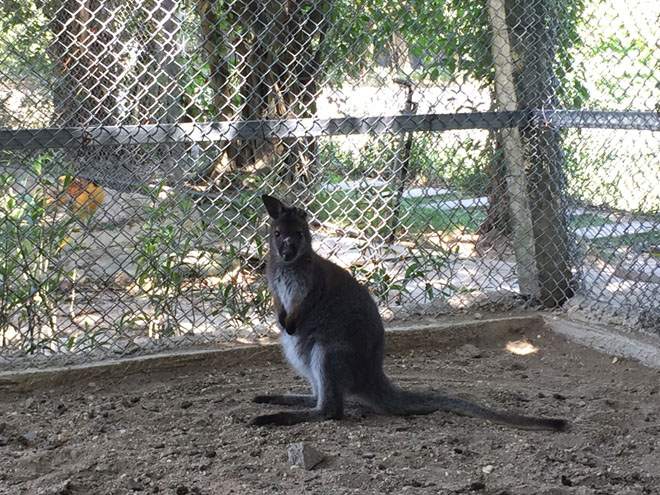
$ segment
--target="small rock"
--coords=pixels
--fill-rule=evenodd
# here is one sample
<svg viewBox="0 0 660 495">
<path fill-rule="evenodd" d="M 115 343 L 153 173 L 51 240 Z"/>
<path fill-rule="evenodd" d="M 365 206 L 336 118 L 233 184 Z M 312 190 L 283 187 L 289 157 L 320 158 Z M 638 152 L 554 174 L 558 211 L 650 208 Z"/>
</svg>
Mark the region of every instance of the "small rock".
<svg viewBox="0 0 660 495">
<path fill-rule="evenodd" d="M 4 422 L 0 422 L 0 433 L 2 433 L 6 427 L 6 423 Z"/>
<path fill-rule="evenodd" d="M 25 407 L 28 408 L 32 407 L 34 405 L 35 401 L 36 400 L 32 397 L 31 397 L 25 400 Z"/>
<path fill-rule="evenodd" d="M 176 495 L 186 495 L 189 493 L 189 489 L 185 486 L 181 485 L 183 486 L 178 486 L 176 489 Z"/>
<path fill-rule="evenodd" d="M 487 465 L 483 467 L 482 468 L 482 472 L 485 474 L 489 474 L 493 472 L 494 468 L 494 466 L 492 465 Z"/>
<path fill-rule="evenodd" d="M 207 449 L 209 450 L 206 450 L 204 455 L 208 458 L 213 458 L 217 456 L 216 451 L 212 449 Z"/>
<path fill-rule="evenodd" d="M 307 470 L 311 470 L 327 457 L 324 454 L 305 442 L 299 442 L 288 445 L 288 458 L 290 463 Z"/>
<path fill-rule="evenodd" d="M 582 486 L 575 489 L 574 494 L 575 495 L 595 495 L 596 491 L 590 488 L 589 488 Z"/>
<path fill-rule="evenodd" d="M 180 407 L 183 409 L 187 409 L 191 407 L 192 406 L 192 402 L 188 400 L 186 400 L 181 402 Z"/>
<path fill-rule="evenodd" d="M 71 481 L 68 479 L 63 481 L 41 489 L 37 491 L 37 495 L 71 495 L 73 487 Z"/>
<path fill-rule="evenodd" d="M 559 393 L 553 393 L 552 397 L 557 400 L 563 401 L 567 398 L 563 395 Z"/>
<path fill-rule="evenodd" d="M 570 486 L 569 487 L 573 485 L 572 481 L 567 477 L 565 475 L 561 475 L 561 481 L 562 485 L 566 486 Z"/>
<path fill-rule="evenodd" d="M 139 482 L 139 480 L 134 479 L 130 479 L 128 483 L 128 487 L 130 490 L 135 492 L 139 491 L 143 491 L 144 489 L 143 485 Z"/>
<path fill-rule="evenodd" d="M 367 459 L 371 459 L 375 458 L 375 454 L 371 452 L 364 452 L 362 455 L 363 458 Z"/>
<path fill-rule="evenodd" d="M 477 312 L 472 315 L 475 320 L 480 320 L 484 317 L 483 316 L 481 313 Z"/>
<path fill-rule="evenodd" d="M 56 444 L 58 445 L 62 445 L 66 443 L 71 440 L 71 436 L 67 432 L 63 432 L 56 435 Z"/>
<path fill-rule="evenodd" d="M 471 491 L 477 491 L 485 489 L 486 485 L 481 481 L 475 481 L 470 484 L 469 489 Z"/>
<path fill-rule="evenodd" d="M 461 357 L 476 358 L 480 358 L 482 355 L 481 350 L 475 346 L 471 344 L 466 344 L 456 349 L 456 354 Z"/>
<path fill-rule="evenodd" d="M 18 439 L 19 443 L 26 445 L 30 442 L 28 441 L 34 440 L 37 436 L 37 432 L 35 431 L 31 431 L 21 435 Z"/>
<path fill-rule="evenodd" d="M 403 486 L 408 486 L 416 488 L 422 487 L 423 485 L 422 483 L 415 479 L 413 479 L 409 481 Z"/>
</svg>

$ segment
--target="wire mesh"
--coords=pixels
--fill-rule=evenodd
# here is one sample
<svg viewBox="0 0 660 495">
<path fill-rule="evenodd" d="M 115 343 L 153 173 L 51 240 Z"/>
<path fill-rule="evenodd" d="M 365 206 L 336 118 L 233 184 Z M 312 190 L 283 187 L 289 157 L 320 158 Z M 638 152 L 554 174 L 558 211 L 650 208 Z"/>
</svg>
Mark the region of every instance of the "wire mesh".
<svg viewBox="0 0 660 495">
<path fill-rule="evenodd" d="M 276 337 L 263 272 L 266 228 L 259 196 L 269 192 L 310 211 L 316 250 L 348 269 L 372 290 L 386 319 L 525 306 L 590 310 L 590 314 L 660 332 L 660 172 L 657 161 L 660 137 L 659 5 L 651 0 L 631 6 L 610 0 L 488 0 L 483 2 L 308 1 L 42 0 L 3 3 L 0 12 L 0 284 L 0 369 L 62 364 L 182 346 L 266 340 Z"/>
</svg>

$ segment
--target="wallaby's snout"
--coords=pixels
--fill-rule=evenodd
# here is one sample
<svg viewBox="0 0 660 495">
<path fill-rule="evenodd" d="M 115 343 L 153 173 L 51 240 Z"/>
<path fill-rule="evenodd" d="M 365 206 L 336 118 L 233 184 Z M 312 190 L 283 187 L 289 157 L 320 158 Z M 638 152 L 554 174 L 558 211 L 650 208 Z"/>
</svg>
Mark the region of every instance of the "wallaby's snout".
<svg viewBox="0 0 660 495">
<path fill-rule="evenodd" d="M 282 239 L 279 245 L 279 253 L 284 261 L 290 261 L 294 260 L 296 256 L 298 251 L 298 247 L 296 244 L 295 239 L 293 239 L 291 235 L 287 237 Z"/>
</svg>

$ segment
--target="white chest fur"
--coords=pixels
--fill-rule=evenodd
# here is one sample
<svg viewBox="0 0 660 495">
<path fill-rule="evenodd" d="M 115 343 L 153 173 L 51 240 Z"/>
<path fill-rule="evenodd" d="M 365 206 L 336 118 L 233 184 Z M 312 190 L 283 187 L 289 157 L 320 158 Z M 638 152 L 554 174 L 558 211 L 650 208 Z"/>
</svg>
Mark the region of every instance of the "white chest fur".
<svg viewBox="0 0 660 495">
<path fill-rule="evenodd" d="M 310 356 L 306 359 L 300 352 L 298 345 L 298 338 L 294 335 L 290 335 L 283 331 L 280 338 L 286 358 L 295 370 L 310 383 L 313 395 L 318 396 L 321 390 L 322 384 L 322 365 L 321 361 L 322 357 L 321 349 L 317 346 L 313 348 Z"/>
<path fill-rule="evenodd" d="M 306 378 L 308 378 L 310 374 L 308 365 L 303 358 L 297 347 L 297 338 L 283 331 L 280 338 L 285 355 L 287 359 L 293 367 L 298 373 Z"/>
<path fill-rule="evenodd" d="M 286 312 L 288 312 L 307 295 L 308 289 L 308 283 L 305 277 L 298 273 L 292 270 L 281 269 L 276 272 L 271 285 L 271 291 L 277 294 Z"/>
</svg>

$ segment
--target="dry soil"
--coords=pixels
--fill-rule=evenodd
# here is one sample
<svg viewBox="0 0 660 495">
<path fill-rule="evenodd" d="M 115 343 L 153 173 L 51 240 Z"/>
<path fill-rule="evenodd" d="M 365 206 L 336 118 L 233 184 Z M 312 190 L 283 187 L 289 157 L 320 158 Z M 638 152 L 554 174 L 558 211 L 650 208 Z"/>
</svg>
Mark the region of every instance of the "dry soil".
<svg viewBox="0 0 660 495">
<path fill-rule="evenodd" d="M 195 365 L 176 370 L 134 374 L 120 378 L 105 378 L 19 393 L 3 391 L 0 400 L 0 494 L 125 494 L 136 493 L 195 494 L 309 493 L 316 494 L 380 493 L 439 494 L 660 494 L 660 371 L 598 353 L 572 343 L 551 332 L 519 331 L 493 342 L 469 342 L 388 354 L 386 370 L 399 384 L 412 389 L 435 390 L 526 413 L 570 418 L 573 429 L 567 433 L 519 431 L 479 420 L 442 413 L 406 418 L 363 416 L 360 411 L 348 410 L 345 420 L 280 428 L 255 428 L 247 425 L 249 418 L 274 408 L 249 401 L 254 394 L 305 390 L 305 384 L 284 364 L 267 362 L 230 367 Z M 313 471 L 290 465 L 286 447 L 295 442 L 306 442 L 327 456 Z M 506 341 L 527 338 L 538 348 L 538 353 L 522 356 L 505 351 Z"/>
</svg>

